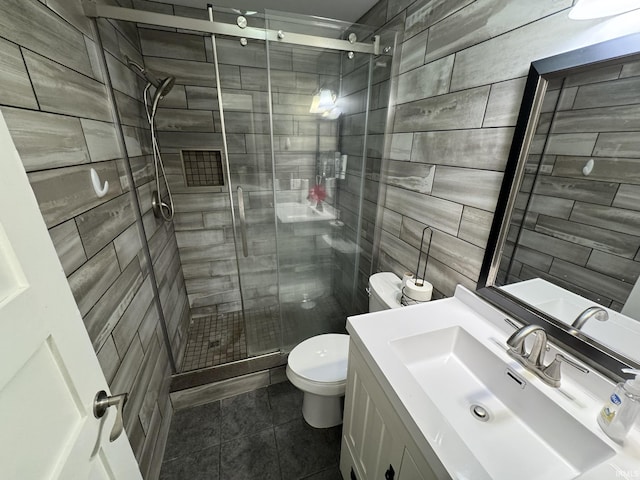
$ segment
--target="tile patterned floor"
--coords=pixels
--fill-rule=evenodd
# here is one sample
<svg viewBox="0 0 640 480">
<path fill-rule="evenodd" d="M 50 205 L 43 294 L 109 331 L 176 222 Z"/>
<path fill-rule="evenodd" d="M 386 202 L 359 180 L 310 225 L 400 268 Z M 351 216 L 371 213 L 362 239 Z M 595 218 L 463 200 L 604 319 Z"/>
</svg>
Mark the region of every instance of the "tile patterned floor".
<svg viewBox="0 0 640 480">
<path fill-rule="evenodd" d="M 182 372 L 219 365 L 279 350 L 281 341 L 280 322 L 280 313 L 277 305 L 247 312 L 244 322 L 241 312 L 236 312 L 198 317 L 194 318 L 189 328 L 187 343 L 181 367 Z M 282 305 L 282 322 L 284 326 L 284 350 L 289 351 L 301 341 L 312 336 L 328 332 L 345 333 L 346 313 L 332 296 L 325 296 L 309 302 L 286 303 Z"/>
<path fill-rule="evenodd" d="M 247 347 L 249 356 L 255 356 L 272 352 L 279 350 L 281 340 L 279 310 L 278 306 L 272 306 L 257 310 L 249 311 L 246 315 L 247 339 Z"/>
<path fill-rule="evenodd" d="M 325 429 L 315 429 L 306 424 L 301 413 L 302 393 L 289 383 L 285 382 L 208 404 L 177 411 L 173 416 L 160 480 L 298 480 L 341 480 L 339 461 L 341 426 Z"/>
<path fill-rule="evenodd" d="M 188 335 L 187 344 L 182 362 L 182 371 L 188 371 L 247 358 L 246 340 L 243 321 L 241 312 L 233 312 L 229 313 L 199 317 L 192 319 Z"/>
</svg>

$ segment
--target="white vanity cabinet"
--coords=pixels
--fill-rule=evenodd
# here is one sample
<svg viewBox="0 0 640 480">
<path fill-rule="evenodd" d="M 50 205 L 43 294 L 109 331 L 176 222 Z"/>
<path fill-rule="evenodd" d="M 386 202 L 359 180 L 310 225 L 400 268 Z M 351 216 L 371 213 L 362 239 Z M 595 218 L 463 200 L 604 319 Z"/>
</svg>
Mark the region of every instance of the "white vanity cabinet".
<svg viewBox="0 0 640 480">
<path fill-rule="evenodd" d="M 429 480 L 443 477 L 436 475 L 424 455 L 415 443 L 380 384 L 355 345 L 351 341 L 350 348 L 347 387 L 346 392 L 340 466 L 341 473 L 344 480 Z M 439 471 L 443 469 L 440 463 L 435 469 Z M 435 456 L 434 452 L 429 452 L 431 457 Z"/>
</svg>

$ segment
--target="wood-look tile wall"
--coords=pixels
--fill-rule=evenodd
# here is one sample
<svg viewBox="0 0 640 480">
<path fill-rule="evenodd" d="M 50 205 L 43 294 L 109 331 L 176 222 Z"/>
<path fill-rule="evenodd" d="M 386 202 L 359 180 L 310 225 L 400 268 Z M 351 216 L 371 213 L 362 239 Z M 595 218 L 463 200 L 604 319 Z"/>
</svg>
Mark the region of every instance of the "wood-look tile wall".
<svg viewBox="0 0 640 480">
<path fill-rule="evenodd" d="M 141 26 L 139 30 L 145 66 L 161 77 L 172 74 L 177 79 L 172 92 L 160 103 L 157 116 L 159 140 L 176 206 L 175 229 L 191 312 L 196 315 L 237 311 L 242 309 L 235 256 L 235 249 L 228 185 L 221 188 L 187 187 L 180 154 L 181 149 L 223 149 L 211 38 L 203 35 L 157 29 Z M 268 77 L 265 43 L 251 40 L 245 48 L 235 39 L 220 37 L 216 39 L 229 155 L 229 163 L 234 209 L 238 209 L 236 187 L 243 188 L 247 221 L 248 257 L 238 254 L 245 308 L 254 309 L 277 304 L 276 242 L 269 112 Z M 321 120 L 308 112 L 313 93 L 321 86 L 337 90 L 340 56 L 309 50 L 304 52 L 286 45 L 271 45 L 270 51 L 276 190 L 278 202 L 304 202 L 309 192 L 302 185 L 314 186 L 318 160 L 330 155 L 332 165 L 337 145 L 337 122 Z M 317 289 L 319 280 L 312 267 L 328 258 L 329 246 L 307 232 L 298 235 L 288 231 L 286 225 L 280 225 L 280 288 L 282 294 L 295 296 L 297 291 Z M 207 19 L 207 10 L 154 4 L 165 12 Z M 148 10 L 150 1 L 133 5 Z M 329 277 L 325 275 L 322 285 L 329 288 Z M 250 25 L 258 19 L 249 18 Z"/>
<path fill-rule="evenodd" d="M 475 289 L 524 87 L 524 79 L 532 61 L 636 31 L 637 26 L 618 17 L 615 29 L 594 28 L 608 20 L 572 21 L 567 16 L 573 0 L 544 0 L 533 2 L 501 0 L 452 1 L 438 0 L 382 0 L 364 16 L 362 23 L 404 25 L 404 30 L 390 160 L 386 173 L 386 199 L 384 203 L 378 270 L 391 270 L 398 274 L 415 268 L 420 236 L 415 234 L 427 224 L 437 230 L 433 238 L 426 277 L 434 286 L 437 296 L 452 296 L 457 283 Z M 422 182 L 413 178 L 399 179 L 397 173 L 418 167 L 424 167 Z"/>
<path fill-rule="evenodd" d="M 557 80 L 550 83 L 529 155 L 525 175 L 514 214 L 522 228 L 517 238 L 509 238 L 506 249 L 512 256 L 501 263 L 499 281 L 509 283 L 536 277 L 544 278 L 615 310 L 621 309 L 640 274 L 640 192 L 638 135 L 640 131 L 640 61 L 608 67 L 566 77 L 563 82 Z M 590 159 L 594 161 L 592 173 L 585 176 L 582 169 Z"/>
<path fill-rule="evenodd" d="M 150 179 L 149 144 L 140 106 L 141 83 L 126 66 L 124 55 L 141 62 L 140 45 L 136 26 L 100 21 L 99 27 L 120 108 L 126 121 L 125 134 L 135 176 L 135 187 L 127 179 L 124 155 L 117 140 L 113 119 L 90 21 L 84 15 L 79 1 L 46 0 L 5 0 L 0 6 L 0 106 L 23 162 L 47 226 L 106 378 L 113 392 L 130 392 L 130 399 L 124 411 L 125 427 L 145 478 L 157 478 L 172 410 L 168 395 L 170 369 L 150 279 L 134 212 L 134 193 L 142 197 Z M 147 230 L 155 265 L 159 274 L 161 298 L 170 330 L 175 333 L 186 303 L 172 226 L 159 224 L 148 215 L 148 207 L 143 205 L 146 227 L 154 226 L 154 230 Z M 102 180 L 109 182 L 109 193 L 99 199 L 91 186 L 89 169 L 94 167 Z"/>
</svg>

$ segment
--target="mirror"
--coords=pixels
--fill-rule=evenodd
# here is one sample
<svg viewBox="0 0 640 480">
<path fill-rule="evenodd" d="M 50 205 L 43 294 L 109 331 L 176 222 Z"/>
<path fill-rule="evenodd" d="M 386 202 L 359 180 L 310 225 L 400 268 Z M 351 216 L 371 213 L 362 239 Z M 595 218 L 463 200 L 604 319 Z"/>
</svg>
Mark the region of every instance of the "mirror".
<svg viewBox="0 0 640 480">
<path fill-rule="evenodd" d="M 596 368 L 611 377 L 619 378 L 621 368 L 640 364 L 640 36 L 634 34 L 532 63 L 525 91 L 498 205 L 478 286 L 478 294 L 527 323 L 542 324 L 550 335 Z"/>
</svg>

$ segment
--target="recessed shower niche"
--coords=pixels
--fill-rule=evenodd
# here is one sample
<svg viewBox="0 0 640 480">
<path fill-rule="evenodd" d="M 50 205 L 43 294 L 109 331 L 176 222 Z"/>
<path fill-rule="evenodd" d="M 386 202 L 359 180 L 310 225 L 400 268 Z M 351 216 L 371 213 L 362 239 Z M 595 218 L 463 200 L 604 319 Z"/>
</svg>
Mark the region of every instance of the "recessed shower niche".
<svg viewBox="0 0 640 480">
<path fill-rule="evenodd" d="M 182 150 L 181 154 L 183 171 L 186 187 L 220 187 L 225 185 L 222 163 L 222 155 L 220 150 Z"/>
</svg>

